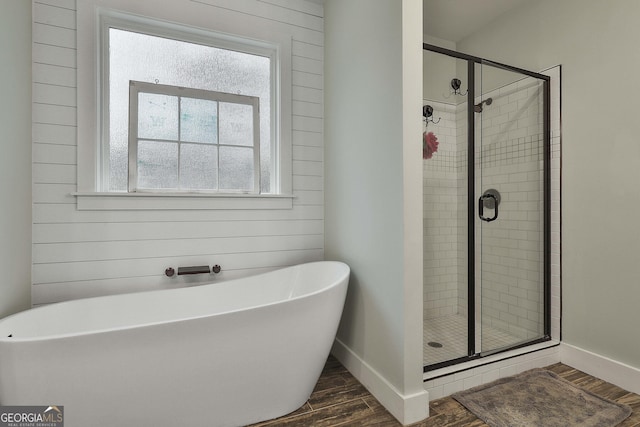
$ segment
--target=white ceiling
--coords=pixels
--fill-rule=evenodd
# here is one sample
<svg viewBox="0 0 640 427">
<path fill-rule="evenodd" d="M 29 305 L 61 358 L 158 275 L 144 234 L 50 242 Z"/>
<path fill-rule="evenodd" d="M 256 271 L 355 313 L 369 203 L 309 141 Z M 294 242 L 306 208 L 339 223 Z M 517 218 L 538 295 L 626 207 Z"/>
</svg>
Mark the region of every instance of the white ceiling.
<svg viewBox="0 0 640 427">
<path fill-rule="evenodd" d="M 531 0 L 423 0 L 424 32 L 429 35 L 450 41 L 457 42 L 475 32 L 506 12 Z"/>
</svg>

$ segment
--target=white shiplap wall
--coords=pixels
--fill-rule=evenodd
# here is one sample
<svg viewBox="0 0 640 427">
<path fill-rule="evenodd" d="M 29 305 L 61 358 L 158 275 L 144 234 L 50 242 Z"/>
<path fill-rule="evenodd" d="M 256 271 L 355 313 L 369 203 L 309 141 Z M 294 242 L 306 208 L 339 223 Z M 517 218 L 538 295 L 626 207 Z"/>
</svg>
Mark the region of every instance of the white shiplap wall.
<svg viewBox="0 0 640 427">
<path fill-rule="evenodd" d="M 323 9 L 321 5 L 303 0 L 204 0 L 195 2 L 209 6 L 211 14 L 226 13 L 240 25 L 267 25 L 274 31 L 292 36 L 292 97 L 293 209 L 277 210 L 208 210 L 78 211 L 73 193 L 77 183 L 77 103 L 76 0 L 33 0 L 33 269 L 32 304 L 37 305 L 84 297 L 184 286 L 208 279 L 202 276 L 168 279 L 163 274 L 165 267 L 220 263 L 224 271 L 213 279 L 220 280 L 244 276 L 302 262 L 320 260 L 324 257 L 323 128 Z M 187 3 L 194 0 L 174 0 Z"/>
</svg>

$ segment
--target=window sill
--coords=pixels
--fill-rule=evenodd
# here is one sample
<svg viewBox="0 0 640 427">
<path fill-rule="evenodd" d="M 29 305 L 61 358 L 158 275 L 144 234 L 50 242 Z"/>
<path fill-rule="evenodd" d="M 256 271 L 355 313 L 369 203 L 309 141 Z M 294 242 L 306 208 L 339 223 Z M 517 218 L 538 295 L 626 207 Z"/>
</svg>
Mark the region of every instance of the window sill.
<svg viewBox="0 0 640 427">
<path fill-rule="evenodd" d="M 293 209 L 293 195 L 223 194 L 185 193 L 128 193 L 106 192 L 78 192 L 70 194 L 76 198 L 78 210 L 232 210 Z"/>
</svg>

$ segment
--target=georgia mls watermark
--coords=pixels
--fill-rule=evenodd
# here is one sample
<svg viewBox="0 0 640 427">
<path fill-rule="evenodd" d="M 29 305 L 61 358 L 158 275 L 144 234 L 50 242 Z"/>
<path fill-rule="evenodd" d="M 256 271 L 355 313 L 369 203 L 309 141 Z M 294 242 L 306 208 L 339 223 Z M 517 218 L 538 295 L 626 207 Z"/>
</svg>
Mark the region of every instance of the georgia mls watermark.
<svg viewBox="0 0 640 427">
<path fill-rule="evenodd" d="M 52 406 L 0 406 L 0 427 L 64 427 L 64 410 L 63 406 Z"/>
</svg>

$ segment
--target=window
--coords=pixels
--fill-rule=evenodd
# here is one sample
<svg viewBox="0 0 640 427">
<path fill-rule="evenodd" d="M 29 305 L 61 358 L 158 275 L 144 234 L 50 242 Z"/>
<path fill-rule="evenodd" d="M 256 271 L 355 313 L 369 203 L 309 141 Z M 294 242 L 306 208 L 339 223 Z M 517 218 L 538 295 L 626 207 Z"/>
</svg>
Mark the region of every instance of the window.
<svg viewBox="0 0 640 427">
<path fill-rule="evenodd" d="M 260 164 L 259 97 L 254 97 L 141 82 L 130 81 L 128 155 L 129 170 L 128 191 L 163 190 L 179 191 L 192 190 L 242 192 L 256 193 L 259 188 L 259 168 Z"/>
<path fill-rule="evenodd" d="M 281 192 L 279 180 L 278 134 L 277 49 L 272 46 L 234 38 L 189 32 L 186 28 L 168 28 L 148 22 L 142 23 L 105 16 L 102 25 L 102 59 L 101 141 L 98 188 L 108 192 L 169 191 L 207 191 L 221 193 L 277 194 Z M 165 96 L 167 102 L 180 102 L 171 119 L 185 125 L 183 116 L 178 121 L 178 114 L 210 102 L 216 109 L 215 115 L 201 116 L 186 125 L 192 127 L 174 138 L 167 134 L 153 145 L 149 134 L 132 138 L 131 130 L 135 128 L 129 113 L 132 109 L 129 94 L 130 87 L 138 93 L 137 101 Z M 189 140 L 196 133 L 205 131 L 198 126 L 210 126 L 214 117 L 219 120 L 216 138 L 222 139 L 204 142 Z M 240 143 L 230 140 L 229 130 L 242 128 L 253 137 Z M 175 88 L 189 88 L 191 94 L 185 98 L 177 94 Z M 157 93 L 160 88 L 166 89 L 165 93 Z M 143 108 L 151 104 L 139 104 Z M 254 115 L 259 122 L 253 123 Z M 134 88 L 145 88 L 146 92 Z"/>
<path fill-rule="evenodd" d="M 104 8 L 102 0 L 83 0 L 77 4 L 78 99 L 77 120 L 77 208 L 105 210 L 136 209 L 287 209 L 292 207 L 292 40 L 290 34 L 274 31 L 271 26 L 247 25 L 242 16 L 219 14 L 202 15 L 202 5 L 195 3 L 169 2 L 161 8 L 142 6 L 137 2 L 120 2 L 118 11 Z M 223 110 L 233 104 L 237 108 L 245 103 L 220 99 L 225 94 L 258 99 L 258 125 L 254 127 L 254 142 L 224 143 L 224 137 L 218 134 L 218 143 L 193 141 L 193 136 L 160 141 L 183 149 L 194 161 L 188 165 L 178 152 L 178 176 L 185 182 L 138 185 L 137 176 L 134 185 L 135 191 L 130 191 L 129 162 L 129 95 L 132 80 L 134 85 L 172 88 L 166 93 L 140 90 L 149 95 L 158 95 L 189 98 L 193 103 L 214 102 L 218 108 L 219 132 L 223 132 Z M 246 159 L 250 144 L 254 147 L 252 181 L 247 173 L 240 174 L 245 180 L 225 175 L 225 167 L 237 171 L 243 169 L 228 162 L 224 151 L 242 150 Z M 177 87 L 196 90 L 188 95 L 172 93 Z M 212 150 L 222 153 L 214 163 Z M 205 163 L 215 167 L 203 171 Z M 243 166 L 252 163 L 245 159 Z M 209 154 L 193 153 L 200 150 Z M 144 9 L 146 16 L 139 15 Z"/>
<path fill-rule="evenodd" d="M 267 193 L 271 192 L 271 98 L 272 87 L 271 62 L 270 52 L 249 53 L 116 28 L 115 24 L 106 23 L 105 31 L 106 39 L 104 48 L 108 53 L 108 85 L 102 86 L 108 91 L 103 97 L 108 114 L 102 116 L 110 125 L 103 127 L 103 179 L 110 191 L 169 190 L 203 190 L 236 192 L 241 191 Z M 217 145 L 208 147 L 188 139 L 198 133 L 205 133 L 210 120 L 217 116 L 218 101 L 223 94 L 257 98 L 265 120 L 255 126 L 263 131 L 249 144 L 259 149 L 254 153 L 242 148 L 247 143 Z M 178 111 L 192 110 L 206 103 L 207 99 L 217 106 L 215 115 L 203 116 L 186 124 L 191 135 L 176 134 L 183 117 L 178 120 Z M 221 104 L 223 140 L 230 138 L 224 131 L 230 126 L 238 125 L 247 111 L 238 100 Z M 140 104 L 141 112 L 151 115 L 137 125 L 144 134 L 132 139 L 131 131 L 136 125 L 130 121 L 136 119 L 127 113 L 132 110 L 129 88 L 145 87 L 148 92 L 137 95 L 146 101 Z M 173 91 L 169 91 L 170 86 L 199 90 L 201 94 L 182 99 Z M 175 109 L 164 111 L 147 109 L 152 99 L 175 104 Z M 165 119 L 166 126 L 146 127 L 150 119 Z M 144 82 L 163 87 L 173 95 L 151 90 Z M 160 132 L 155 143 L 153 134 L 145 135 L 144 132 Z M 204 92 L 219 93 L 217 97 L 206 96 Z M 140 81 L 137 85 L 130 85 L 131 81 Z M 218 181 L 218 175 L 222 172 L 222 179 Z M 172 129 L 170 123 L 177 124 Z M 158 113 L 167 115 L 161 118 Z M 251 167 L 245 168 L 248 161 Z"/>
</svg>

